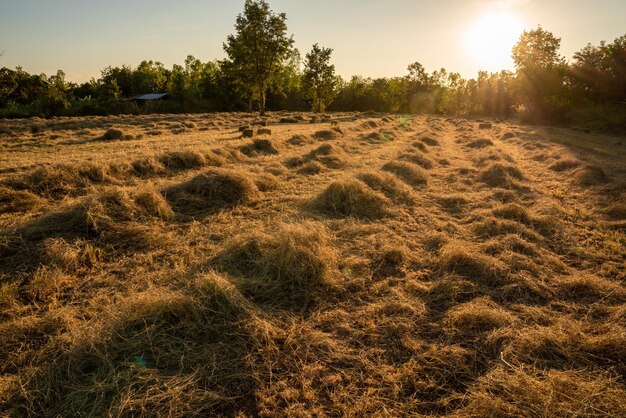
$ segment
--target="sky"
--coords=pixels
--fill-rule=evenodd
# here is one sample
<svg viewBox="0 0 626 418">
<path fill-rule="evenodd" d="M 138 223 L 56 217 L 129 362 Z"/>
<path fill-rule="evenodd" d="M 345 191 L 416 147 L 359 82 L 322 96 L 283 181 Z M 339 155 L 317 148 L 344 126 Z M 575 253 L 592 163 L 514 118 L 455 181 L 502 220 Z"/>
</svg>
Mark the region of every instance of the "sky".
<svg viewBox="0 0 626 418">
<path fill-rule="evenodd" d="M 473 78 L 479 69 L 513 69 L 508 46 L 519 35 L 514 31 L 535 28 L 540 25 L 562 39 L 561 53 L 568 58 L 588 43 L 597 44 L 603 40 L 609 41 L 626 34 L 626 0 L 313 0 L 269 0 L 272 10 L 287 13 L 289 33 L 294 35 L 295 45 L 303 55 L 316 43 L 334 49 L 333 60 L 338 74 L 346 78 L 355 75 L 374 77 L 404 76 L 409 64 L 418 60 L 430 72 L 442 67 Z M 145 58 L 160 61 L 169 68 L 176 63 L 182 64 L 189 53 L 204 61 L 224 58 L 222 45 L 228 34 L 233 33 L 235 18 L 243 9 L 244 0 L 0 0 L 0 50 L 5 52 L 0 59 L 0 67 L 20 67 L 31 73 L 53 74 L 61 68 L 69 81 L 82 82 L 98 76 L 105 66 L 136 65 Z M 500 48 L 494 53 L 488 48 Z"/>
</svg>

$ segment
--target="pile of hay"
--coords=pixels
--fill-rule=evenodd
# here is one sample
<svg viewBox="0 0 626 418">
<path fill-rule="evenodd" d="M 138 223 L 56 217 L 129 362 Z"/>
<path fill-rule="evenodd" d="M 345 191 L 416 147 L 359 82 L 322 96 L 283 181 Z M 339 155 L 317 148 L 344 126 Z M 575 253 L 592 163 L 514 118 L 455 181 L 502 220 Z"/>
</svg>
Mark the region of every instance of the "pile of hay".
<svg viewBox="0 0 626 418">
<path fill-rule="evenodd" d="M 257 198 L 259 190 L 253 179 L 244 173 L 226 169 L 211 169 L 184 182 L 173 186 L 165 190 L 166 198 L 177 211 L 187 214 L 198 214 L 221 209 L 251 202 Z"/>
<path fill-rule="evenodd" d="M 361 182 L 353 179 L 335 181 L 329 186 L 311 202 L 311 207 L 323 213 L 336 216 L 349 216 L 366 219 L 379 219 L 389 215 L 391 206 L 388 198 L 381 193 L 371 189 Z"/>
<path fill-rule="evenodd" d="M 417 165 L 406 162 L 398 161 L 393 161 L 385 164 L 382 168 L 384 170 L 392 173 L 406 183 L 413 187 L 417 187 L 426 185 L 428 181 L 427 176 Z"/>
<path fill-rule="evenodd" d="M 249 156 L 257 154 L 274 155 L 278 154 L 279 151 L 272 141 L 268 139 L 255 139 L 249 144 L 241 146 L 240 149 L 242 153 Z"/>
<path fill-rule="evenodd" d="M 237 238 L 230 243 L 219 258 L 220 265 L 231 272 L 242 275 L 246 278 L 237 282 L 245 294 L 249 294 L 257 301 L 277 306 L 281 306 L 306 303 L 310 302 L 318 291 L 333 285 L 331 271 L 336 255 L 329 243 L 329 237 L 323 225 L 316 223 L 309 222 L 301 224 L 283 224 L 270 234 L 261 232 L 256 232 Z"/>
<path fill-rule="evenodd" d="M 517 167 L 510 164 L 498 163 L 493 163 L 482 170 L 479 175 L 479 180 L 483 183 L 491 187 L 510 188 L 517 186 L 517 181 L 525 179 L 522 173 Z"/>
</svg>

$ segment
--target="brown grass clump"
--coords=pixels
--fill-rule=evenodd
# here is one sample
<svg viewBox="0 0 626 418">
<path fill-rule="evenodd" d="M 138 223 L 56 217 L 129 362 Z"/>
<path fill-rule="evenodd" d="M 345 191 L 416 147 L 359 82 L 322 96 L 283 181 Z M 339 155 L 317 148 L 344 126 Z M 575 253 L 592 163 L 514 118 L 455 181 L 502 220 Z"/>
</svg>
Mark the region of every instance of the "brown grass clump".
<svg viewBox="0 0 626 418">
<path fill-rule="evenodd" d="M 618 303 L 622 303 L 626 301 L 626 289 L 619 284 L 593 275 L 576 275 L 559 278 L 556 283 L 557 293 L 560 298 L 566 300 L 581 303 L 607 302 Z"/>
<path fill-rule="evenodd" d="M 309 138 L 307 136 L 298 134 L 293 136 L 285 142 L 288 144 L 296 146 L 299 146 L 307 144 L 311 142 Z"/>
<path fill-rule="evenodd" d="M 100 416 L 131 416 L 137 414 L 153 416 L 188 416 L 233 415 L 234 411 L 251 410 L 244 398 L 255 388 L 246 358 L 249 352 L 260 345 L 260 337 L 255 330 L 268 329 L 267 325 L 257 319 L 251 306 L 231 284 L 212 272 L 196 280 L 188 289 L 175 292 L 158 288 L 135 294 L 111 306 L 100 321 L 92 321 L 81 328 L 74 330 L 72 339 L 63 339 L 48 349 L 46 354 L 51 361 L 40 365 L 39 370 L 24 385 L 31 390 L 28 397 L 16 390 L 12 395 L 12 414 L 21 415 L 27 411 L 44 414 L 54 411 L 69 415 L 81 415 L 87 404 L 91 415 Z"/>
<path fill-rule="evenodd" d="M 334 130 L 322 130 L 315 132 L 313 135 L 314 138 L 320 140 L 332 140 L 336 139 L 340 137 L 340 133 L 338 131 Z"/>
<path fill-rule="evenodd" d="M 133 174 L 139 177 L 151 177 L 165 173 L 166 169 L 162 162 L 153 157 L 145 157 L 132 161 L 130 164 L 131 169 Z"/>
<path fill-rule="evenodd" d="M 124 134 L 122 130 L 112 128 L 110 129 L 109 129 L 103 134 L 102 138 L 106 140 L 117 140 L 123 138 Z"/>
<path fill-rule="evenodd" d="M 165 191 L 166 198 L 175 209 L 183 213 L 200 213 L 207 210 L 218 210 L 225 207 L 229 207 L 250 202 L 256 199 L 259 191 L 253 180 L 241 172 L 223 169 L 211 169 L 180 184 L 171 187 Z"/>
<path fill-rule="evenodd" d="M 252 143 L 240 147 L 241 152 L 249 156 L 257 154 L 277 155 L 279 151 L 274 145 L 271 140 L 267 139 L 255 139 Z"/>
<path fill-rule="evenodd" d="M 436 271 L 439 275 L 450 274 L 455 274 L 482 285 L 491 286 L 498 286 L 507 282 L 508 278 L 508 274 L 502 264 L 496 259 L 481 253 L 467 245 L 459 243 L 450 243 L 443 248 L 442 253 L 436 264 Z"/>
<path fill-rule="evenodd" d="M 406 183 L 414 187 L 426 185 L 428 181 L 425 173 L 416 165 L 406 162 L 394 162 L 387 162 L 382 168 L 384 170 L 394 174 Z"/>
<path fill-rule="evenodd" d="M 175 169 L 189 169 L 202 167 L 207 165 L 207 161 L 204 155 L 198 151 L 190 150 L 184 151 L 175 151 L 164 154 L 159 157 L 159 162 L 168 168 Z"/>
<path fill-rule="evenodd" d="M 7 213 L 15 213 L 32 212 L 37 210 L 45 204 L 45 200 L 30 192 L 26 191 L 18 191 L 0 186 L 0 214 Z"/>
<path fill-rule="evenodd" d="M 371 189 L 361 182 L 356 180 L 338 180 L 329 186 L 311 202 L 312 207 L 319 211 L 330 215 L 341 216 L 352 216 L 357 218 L 372 219 L 380 219 L 390 214 L 390 201 L 382 194 Z"/>
<path fill-rule="evenodd" d="M 292 167 L 298 167 L 310 162 L 318 162 L 331 169 L 337 169 L 345 167 L 347 163 L 348 157 L 343 149 L 333 144 L 323 144 L 309 153 L 301 157 L 292 158 L 286 161 L 285 164 Z"/>
<path fill-rule="evenodd" d="M 481 297 L 465 303 L 458 305 L 447 312 L 445 321 L 446 325 L 451 333 L 468 337 L 474 337 L 478 335 L 495 329 L 509 326 L 516 322 L 516 317 L 486 297 Z"/>
<path fill-rule="evenodd" d="M 556 162 L 549 167 L 552 171 L 560 172 L 570 170 L 578 167 L 581 165 L 580 161 L 575 160 L 571 159 L 563 159 L 565 160 L 560 160 Z"/>
<path fill-rule="evenodd" d="M 513 132 L 506 132 L 499 138 L 502 140 L 508 140 L 516 137 L 517 135 Z"/>
<path fill-rule="evenodd" d="M 416 164 L 427 170 L 434 168 L 433 162 L 428 159 L 418 152 L 408 152 L 399 154 L 398 159 L 410 162 L 411 163 Z"/>
<path fill-rule="evenodd" d="M 445 195 L 441 196 L 436 196 L 435 199 L 438 204 L 447 212 L 453 214 L 459 214 L 464 212 L 467 207 L 469 203 L 465 197 L 461 195 Z"/>
<path fill-rule="evenodd" d="M 575 172 L 574 177 L 574 181 L 576 185 L 583 187 L 589 187 L 602 185 L 607 184 L 610 180 L 602 169 L 598 167 L 590 166 L 585 166 Z"/>
<path fill-rule="evenodd" d="M 605 214 L 610 218 L 614 220 L 626 220 L 626 203 L 617 203 L 610 206 L 605 210 Z"/>
<path fill-rule="evenodd" d="M 317 290 L 333 285 L 330 270 L 335 258 L 334 252 L 329 245 L 329 239 L 325 229 L 321 224 L 312 223 L 282 225 L 272 234 L 256 232 L 248 236 L 240 237 L 228 245 L 224 253 L 220 256 L 222 265 L 229 270 L 245 275 L 248 279 L 239 281 L 244 292 L 251 295 L 256 300 L 278 305 L 308 302 Z"/>
<path fill-rule="evenodd" d="M 310 161 L 299 168 L 297 171 L 299 174 L 308 175 L 316 175 L 322 172 L 325 168 L 326 167 L 319 162 L 317 161 Z"/>
<path fill-rule="evenodd" d="M 539 251 L 536 245 L 523 240 L 518 234 L 508 234 L 499 239 L 492 240 L 485 244 L 484 249 L 487 254 L 494 255 L 509 251 L 531 257 L 539 257 L 540 255 Z"/>
<path fill-rule="evenodd" d="M 483 221 L 475 223 L 472 229 L 475 235 L 482 238 L 489 238 L 511 234 L 515 234 L 528 240 L 536 242 L 540 242 L 543 241 L 543 237 L 535 231 L 518 222 L 509 220 L 486 217 Z"/>
<path fill-rule="evenodd" d="M 472 148 L 485 148 L 494 145 L 492 141 L 488 139 L 478 139 L 471 142 L 467 144 L 467 147 Z"/>
<path fill-rule="evenodd" d="M 516 185 L 516 180 L 521 180 L 524 178 L 520 170 L 513 165 L 500 163 L 494 163 L 482 170 L 479 175 L 479 180 L 490 187 L 511 188 Z"/>
<path fill-rule="evenodd" d="M 532 326 L 517 330 L 510 330 L 502 329 L 490 336 L 490 343 L 501 346 L 502 357 L 517 362 L 536 365 L 548 368 L 583 368 L 610 367 L 619 373 L 625 373 L 626 368 L 622 360 L 626 354 L 626 330 L 620 325 L 601 326 L 597 325 L 591 328 L 586 323 L 567 318 L 561 318 L 553 324 L 542 326 Z"/>
<path fill-rule="evenodd" d="M 72 287 L 76 279 L 68 275 L 57 268 L 51 268 L 43 266 L 36 270 L 30 279 L 26 287 L 26 291 L 29 297 L 34 300 L 44 302 L 53 302 L 65 292 Z"/>
<path fill-rule="evenodd" d="M 425 144 L 431 146 L 439 146 L 439 141 L 431 137 L 427 136 L 423 136 L 419 138 L 419 142 L 420 141 Z"/>
<path fill-rule="evenodd" d="M 412 190 L 403 183 L 399 181 L 392 175 L 388 173 L 375 171 L 368 171 L 356 174 L 356 178 L 365 183 L 369 187 L 374 190 L 382 193 L 389 199 L 398 204 L 405 204 L 412 205 L 416 201 Z"/>
<path fill-rule="evenodd" d="M 377 279 L 403 275 L 403 268 L 408 259 L 408 249 L 401 246 L 394 246 L 388 245 L 379 251 L 372 260 L 373 277 Z"/>
<path fill-rule="evenodd" d="M 626 414 L 626 392 L 615 379 L 604 373 L 595 373 L 587 371 L 571 371 L 543 370 L 532 367 L 522 367 L 510 368 L 501 366 L 482 376 L 470 391 L 467 397 L 468 404 L 456 412 L 460 416 L 491 417 L 499 416 L 504 417 L 537 415 L 538 416 L 587 416 L 591 417 L 610 416 L 618 417 Z"/>
<path fill-rule="evenodd" d="M 37 169 L 28 175 L 20 179 L 12 180 L 9 184 L 17 189 L 25 189 L 43 197 L 60 198 L 69 195 L 74 195 L 82 193 L 94 184 L 107 184 L 116 183 L 115 179 L 111 177 L 107 166 L 102 164 L 90 163 L 73 165 L 63 164 L 58 164 L 44 167 Z"/>
</svg>

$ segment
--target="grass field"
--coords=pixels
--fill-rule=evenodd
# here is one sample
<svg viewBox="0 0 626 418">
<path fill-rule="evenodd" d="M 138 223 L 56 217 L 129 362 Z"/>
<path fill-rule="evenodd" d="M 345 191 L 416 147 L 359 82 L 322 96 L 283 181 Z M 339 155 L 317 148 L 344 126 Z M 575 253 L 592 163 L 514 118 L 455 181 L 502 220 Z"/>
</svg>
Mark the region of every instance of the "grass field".
<svg viewBox="0 0 626 418">
<path fill-rule="evenodd" d="M 567 130 L 455 118 L 354 113 L 334 114 L 310 124 L 312 114 L 270 113 L 265 133 L 244 140 L 238 128 L 258 122 L 249 114 L 176 115 L 0 121 L 0 415 L 13 416 L 385 416 L 626 416 L 626 139 Z"/>
</svg>

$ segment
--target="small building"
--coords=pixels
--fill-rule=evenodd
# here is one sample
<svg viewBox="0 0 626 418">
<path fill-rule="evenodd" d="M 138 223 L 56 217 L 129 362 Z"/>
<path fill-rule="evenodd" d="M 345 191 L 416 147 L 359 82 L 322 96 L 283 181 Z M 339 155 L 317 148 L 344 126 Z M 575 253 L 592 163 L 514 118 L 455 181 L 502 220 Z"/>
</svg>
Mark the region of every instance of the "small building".
<svg viewBox="0 0 626 418">
<path fill-rule="evenodd" d="M 165 100 L 169 99 L 167 93 L 151 93 L 149 94 L 144 94 L 131 97 L 126 100 L 132 103 L 136 103 L 137 105 L 142 106 L 149 102 Z"/>
</svg>

